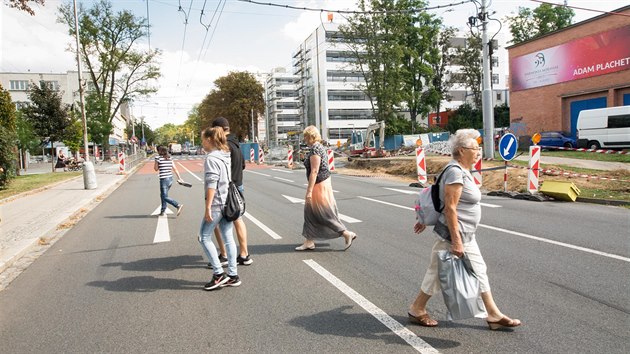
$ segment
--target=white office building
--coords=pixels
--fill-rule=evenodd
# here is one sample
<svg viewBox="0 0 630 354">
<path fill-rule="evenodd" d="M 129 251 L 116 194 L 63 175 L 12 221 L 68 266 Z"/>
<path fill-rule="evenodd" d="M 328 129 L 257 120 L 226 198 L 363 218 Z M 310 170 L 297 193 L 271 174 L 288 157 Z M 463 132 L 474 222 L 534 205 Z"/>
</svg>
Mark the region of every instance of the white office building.
<svg viewBox="0 0 630 354">
<path fill-rule="evenodd" d="M 494 47 L 490 62 L 491 74 L 491 82 L 493 93 L 493 106 L 502 105 L 509 102 L 509 90 L 507 85 L 508 79 L 508 62 L 506 44 L 503 36 L 499 33 L 492 42 Z M 465 102 L 473 103 L 472 93 L 461 83 L 455 82 L 450 91 L 451 101 L 443 101 L 441 106 L 445 109 L 456 109 Z M 467 44 L 466 38 L 461 35 L 451 39 L 452 53 L 455 53 L 456 47 L 465 47 Z M 447 70 L 456 78 L 457 74 L 463 69 L 461 65 L 454 64 L 449 66 Z"/>
<path fill-rule="evenodd" d="M 5 90 L 8 90 L 17 109 L 19 109 L 29 102 L 28 93 L 29 86 L 35 84 L 40 85 L 45 84 L 61 92 L 62 98 L 62 103 L 70 105 L 75 104 L 79 102 L 79 94 L 78 71 L 69 71 L 65 73 L 56 73 L 8 72 L 0 73 L 0 82 Z M 119 112 L 112 121 L 113 131 L 110 135 L 109 141 L 110 145 L 116 145 L 126 142 L 128 138 L 125 133 L 125 129 L 130 118 L 128 103 L 125 103 L 120 106 Z M 89 91 L 94 87 L 91 81 L 87 81 L 88 83 L 86 90 Z M 83 78 L 89 77 L 89 73 L 84 73 Z"/>
<path fill-rule="evenodd" d="M 265 83 L 265 94 L 267 125 L 267 131 L 269 139 L 269 144 L 274 147 L 289 144 L 297 141 L 299 134 L 304 128 L 302 122 L 300 112 L 297 85 L 297 81 L 298 77 L 290 73 L 284 68 L 276 68 L 269 75 Z"/>
<path fill-rule="evenodd" d="M 298 95 L 300 122 L 305 126 L 314 125 L 320 129 L 323 139 L 333 145 L 340 141 L 344 144 L 355 129 L 365 129 L 370 124 L 376 122 L 373 116 L 371 103 L 366 95 L 360 90 L 360 86 L 364 81 L 362 73 L 353 70 L 354 57 L 338 31 L 338 24 L 332 23 L 324 23 L 315 30 L 299 47 L 293 56 L 293 73 L 296 77 Z"/>
</svg>

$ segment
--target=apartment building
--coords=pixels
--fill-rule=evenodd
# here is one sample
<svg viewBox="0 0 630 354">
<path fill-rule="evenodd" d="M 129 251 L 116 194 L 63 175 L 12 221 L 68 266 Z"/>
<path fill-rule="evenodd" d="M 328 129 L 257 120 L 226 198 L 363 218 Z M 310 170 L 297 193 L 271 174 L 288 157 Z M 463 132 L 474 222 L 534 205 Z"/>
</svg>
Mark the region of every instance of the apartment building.
<svg viewBox="0 0 630 354">
<path fill-rule="evenodd" d="M 62 103 L 70 105 L 79 102 L 79 92 L 78 71 L 69 71 L 65 73 L 44 73 L 22 72 L 6 72 L 0 73 L 0 83 L 8 91 L 18 110 L 29 102 L 28 93 L 28 88 L 32 85 L 49 85 L 60 92 L 62 96 Z M 128 103 L 124 103 L 116 116 L 112 122 L 113 126 L 113 131 L 110 135 L 109 141 L 110 145 L 117 145 L 126 142 L 128 138 L 125 133 L 127 122 L 130 118 Z M 89 91 L 95 89 L 93 83 L 88 81 L 86 90 Z M 82 77 L 89 77 L 87 72 Z"/>
<path fill-rule="evenodd" d="M 367 96 L 360 90 L 360 86 L 364 81 L 362 74 L 351 69 L 355 60 L 348 46 L 344 41 L 338 29 L 339 25 L 335 23 L 323 23 L 301 44 L 293 55 L 293 73 L 296 77 L 297 98 L 300 120 L 303 126 L 314 125 L 320 129 L 323 140 L 335 145 L 338 141 L 345 143 L 354 130 L 366 129 L 368 125 L 375 122 L 372 112 L 372 106 Z"/>
<path fill-rule="evenodd" d="M 301 120 L 297 86 L 297 76 L 287 72 L 286 68 L 275 68 L 268 76 L 265 82 L 265 94 L 267 125 L 267 132 L 270 146 L 277 146 L 289 144 L 297 141 L 299 134 L 304 128 Z"/>
</svg>

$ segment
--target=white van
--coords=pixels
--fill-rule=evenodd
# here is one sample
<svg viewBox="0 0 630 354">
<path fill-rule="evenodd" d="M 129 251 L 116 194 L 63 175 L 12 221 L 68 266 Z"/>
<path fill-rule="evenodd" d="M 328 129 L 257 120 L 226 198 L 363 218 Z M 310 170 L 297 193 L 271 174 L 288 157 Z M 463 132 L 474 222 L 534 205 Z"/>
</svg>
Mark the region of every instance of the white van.
<svg viewBox="0 0 630 354">
<path fill-rule="evenodd" d="M 579 113 L 577 124 L 577 145 L 582 148 L 585 147 L 592 149 L 601 149 L 599 148 L 613 149 L 630 148 L 630 106 L 618 106 L 599 109 L 584 110 Z"/>
<path fill-rule="evenodd" d="M 181 155 L 182 153 L 182 145 L 177 143 L 174 143 L 170 144 L 170 154 L 173 155 Z"/>
</svg>

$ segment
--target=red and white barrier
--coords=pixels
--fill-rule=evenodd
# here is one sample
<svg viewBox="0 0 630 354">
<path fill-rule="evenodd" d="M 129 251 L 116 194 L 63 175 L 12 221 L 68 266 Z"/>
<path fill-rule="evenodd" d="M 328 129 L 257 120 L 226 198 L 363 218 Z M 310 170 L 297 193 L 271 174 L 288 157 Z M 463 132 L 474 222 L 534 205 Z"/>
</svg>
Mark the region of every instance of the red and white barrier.
<svg viewBox="0 0 630 354">
<path fill-rule="evenodd" d="M 255 161 L 254 162 L 255 153 L 253 148 L 250 148 L 250 163 L 254 163 Z"/>
<path fill-rule="evenodd" d="M 119 174 L 124 174 L 125 172 L 125 156 L 124 152 L 120 152 L 118 153 L 119 167 Z"/>
<path fill-rule="evenodd" d="M 416 149 L 416 160 L 417 170 L 418 182 L 423 183 L 427 183 L 428 179 L 427 177 L 426 162 L 424 150 L 421 146 Z"/>
<path fill-rule="evenodd" d="M 264 154 L 263 149 L 259 149 L 259 164 L 264 164 Z"/>
<path fill-rule="evenodd" d="M 482 174 L 481 169 L 482 171 L 482 162 L 483 158 L 480 157 L 473 165 L 471 174 L 475 183 L 478 187 L 482 185 Z"/>
<path fill-rule="evenodd" d="M 533 194 L 538 191 L 539 181 L 540 156 L 541 146 L 530 146 L 529 151 L 529 160 L 528 183 L 527 181 L 529 194 Z"/>
<path fill-rule="evenodd" d="M 293 168 L 293 150 L 290 148 L 288 151 L 288 157 L 287 155 L 288 163 L 289 168 Z"/>
<path fill-rule="evenodd" d="M 334 171 L 335 170 L 334 161 L 334 154 L 333 150 L 329 149 L 327 151 L 329 169 L 330 171 Z"/>
<path fill-rule="evenodd" d="M 606 149 L 597 149 L 575 148 L 558 147 L 548 146 L 540 146 L 540 148 L 549 149 L 566 150 L 570 151 L 589 152 L 597 153 L 612 154 L 630 154 L 630 151 L 604 150 Z"/>
</svg>

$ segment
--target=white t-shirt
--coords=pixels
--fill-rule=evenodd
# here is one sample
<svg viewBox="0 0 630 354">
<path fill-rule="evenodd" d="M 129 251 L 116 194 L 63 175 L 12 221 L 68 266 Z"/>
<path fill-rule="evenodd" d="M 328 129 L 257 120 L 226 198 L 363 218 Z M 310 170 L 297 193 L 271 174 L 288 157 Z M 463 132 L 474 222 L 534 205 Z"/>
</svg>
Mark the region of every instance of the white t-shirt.
<svg viewBox="0 0 630 354">
<path fill-rule="evenodd" d="M 445 171 L 440 182 L 440 200 L 444 203 L 445 189 L 445 185 L 456 184 L 462 184 L 463 188 L 460 199 L 456 208 L 459 229 L 463 236 L 469 236 L 464 238 L 472 237 L 476 230 L 481 218 L 481 193 L 478 187 L 474 182 L 473 178 L 469 171 L 456 167 L 451 167 Z M 451 160 L 447 165 L 456 165 L 461 167 L 456 160 Z M 445 224 L 447 224 L 443 213 L 438 220 Z"/>
</svg>

